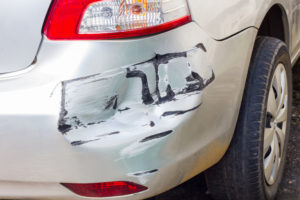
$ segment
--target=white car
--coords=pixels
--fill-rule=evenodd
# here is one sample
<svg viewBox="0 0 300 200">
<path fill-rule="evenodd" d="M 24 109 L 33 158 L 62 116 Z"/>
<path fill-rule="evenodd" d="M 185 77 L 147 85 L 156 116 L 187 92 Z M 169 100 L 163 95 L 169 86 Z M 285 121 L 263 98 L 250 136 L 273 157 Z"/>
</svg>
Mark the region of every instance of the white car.
<svg viewBox="0 0 300 200">
<path fill-rule="evenodd" d="M 214 199 L 274 200 L 283 172 L 290 125 L 292 90 L 292 78 L 291 69 L 300 55 L 300 0 L 232 0 L 228 1 L 206 0 L 16 0 L 5 1 L 1 0 L 0 8 L 0 198 L 11 199 L 99 199 L 120 200 L 143 199 L 162 193 L 205 171 L 208 188 Z"/>
</svg>

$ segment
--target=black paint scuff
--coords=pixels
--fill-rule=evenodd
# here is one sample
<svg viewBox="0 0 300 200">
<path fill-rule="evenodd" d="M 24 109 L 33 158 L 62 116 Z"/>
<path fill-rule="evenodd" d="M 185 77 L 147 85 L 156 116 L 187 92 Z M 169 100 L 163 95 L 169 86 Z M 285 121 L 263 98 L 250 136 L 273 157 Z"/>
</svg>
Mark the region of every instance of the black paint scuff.
<svg viewBox="0 0 300 200">
<path fill-rule="evenodd" d="M 130 68 L 127 68 L 127 73 L 126 77 L 129 78 L 135 78 L 137 77 L 141 79 L 142 83 L 142 97 L 143 103 L 147 105 L 153 103 L 154 101 L 150 93 L 149 87 L 148 84 L 147 77 L 145 73 L 139 70 L 132 70 L 131 72 Z"/>
<path fill-rule="evenodd" d="M 203 89 L 211 83 L 215 78 L 215 76 L 213 72 L 212 71 L 212 75 L 210 79 L 206 80 L 206 83 L 203 79 L 198 73 L 194 72 L 192 72 L 187 78 L 186 76 L 186 81 L 188 82 L 187 86 L 181 91 L 177 94 L 185 94 L 194 92 L 203 90 Z"/>
<path fill-rule="evenodd" d="M 195 110 L 201 106 L 201 104 L 197 105 L 197 106 L 187 110 L 175 111 L 171 111 L 165 112 L 161 115 L 164 117 L 172 115 L 176 115 L 175 116 L 184 114 L 188 112 L 194 111 Z"/>
<path fill-rule="evenodd" d="M 99 137 L 94 139 L 88 140 L 83 140 L 85 141 L 81 140 L 71 142 L 72 147 L 73 146 L 77 146 L 85 144 L 91 142 L 100 140 L 102 137 L 114 135 L 121 133 L 118 131 L 113 131 L 115 132 L 111 132 L 106 134 L 99 135 L 96 137 Z"/>
<path fill-rule="evenodd" d="M 118 109 L 119 112 L 123 112 L 131 109 L 128 107 L 125 108 L 121 109 Z"/>
<path fill-rule="evenodd" d="M 140 141 L 142 143 L 147 142 L 151 140 L 156 139 L 167 136 L 168 135 L 172 133 L 174 131 L 170 130 L 168 131 L 167 131 L 153 135 L 149 136 L 145 138 Z"/>
<path fill-rule="evenodd" d="M 176 100 L 176 95 L 184 94 L 193 95 L 202 90 L 213 81 L 215 77 L 213 71 L 210 80 L 205 80 L 196 72 L 192 71 L 190 75 L 186 77 L 186 85 L 182 88 L 175 90 L 174 90 L 170 84 L 166 84 L 165 91 L 160 91 L 159 82 L 160 84 L 159 67 L 163 64 L 168 64 L 170 60 L 177 58 L 187 58 L 189 50 L 184 52 L 180 52 L 163 54 L 157 54 L 151 59 L 147 61 L 136 64 L 126 68 L 126 78 L 137 78 L 141 79 L 142 88 L 141 95 L 143 104 L 148 105 L 150 104 L 157 105 Z M 106 122 L 99 119 L 99 121 L 96 120 L 83 123 L 79 120 L 85 121 L 79 116 L 68 116 L 68 112 L 65 107 L 66 103 L 66 84 L 76 81 L 85 80 L 91 78 L 96 79 L 83 84 L 87 84 L 107 80 L 107 78 L 97 78 L 101 73 L 65 81 L 62 82 L 62 90 L 61 109 L 58 124 L 58 129 L 63 135 L 74 129 L 81 127 L 87 128 L 89 126 Z M 122 103 L 118 94 L 113 94 L 112 96 L 108 96 L 106 101 L 103 105 L 103 110 L 115 110 L 121 113 L 132 108 L 126 107 L 118 110 L 118 103 Z M 154 67 L 155 75 L 155 88 L 150 88 L 155 91 L 150 92 L 147 74 L 137 67 L 147 63 L 149 63 Z M 201 105 L 196 106 L 198 107 L 183 111 L 170 111 L 163 113 L 163 117 L 171 115 L 181 115 L 196 109 Z M 172 132 L 168 131 L 144 139 L 142 142 L 150 140 L 154 137 L 162 137 L 166 134 L 170 134 Z M 203 44 L 199 43 L 193 48 L 202 50 L 203 52 L 207 52 L 207 50 Z M 76 141 L 71 145 L 78 145 L 82 143 L 90 142 L 90 140 L 86 141 Z M 149 125 L 154 128 L 155 124 L 152 120 Z M 166 94 L 163 96 L 160 94 Z"/>
<path fill-rule="evenodd" d="M 150 123 L 151 128 L 152 127 L 156 126 L 155 125 L 155 124 L 152 120 Z"/>
<path fill-rule="evenodd" d="M 158 171 L 158 169 L 155 169 L 151 170 L 142 172 L 138 172 L 133 174 L 135 176 L 140 176 L 148 174 L 154 173 Z"/>
<path fill-rule="evenodd" d="M 77 146 L 85 144 L 91 142 L 101 140 L 99 138 L 97 139 L 95 139 L 83 141 L 82 140 L 76 141 L 71 142 L 72 147 L 73 146 Z"/>
<path fill-rule="evenodd" d="M 196 45 L 196 47 L 202 49 L 206 54 L 207 50 L 203 43 L 200 43 Z"/>
<path fill-rule="evenodd" d="M 96 122 L 91 122 L 86 125 L 90 126 L 92 125 L 104 123 L 106 121 L 100 121 Z"/>
<path fill-rule="evenodd" d="M 62 93 L 61 108 L 60 117 L 59 115 L 58 129 L 62 134 L 66 134 L 68 131 L 72 130 L 72 125 L 68 124 L 67 123 L 67 119 L 65 117 L 68 113 L 66 109 L 65 108 L 65 84 L 67 83 L 63 82 L 62 83 Z"/>
<path fill-rule="evenodd" d="M 59 127 L 58 125 L 58 129 L 61 133 L 65 134 L 69 131 L 72 130 L 72 126 L 68 124 L 63 124 L 63 122 L 60 122 Z"/>
<path fill-rule="evenodd" d="M 162 64 L 168 64 L 169 61 L 176 58 L 187 57 L 187 52 L 180 52 L 176 53 L 170 53 L 161 55 L 156 53 L 156 56 L 149 60 L 145 62 L 139 63 L 127 68 L 127 73 L 126 78 L 134 78 L 139 77 L 142 81 L 142 99 L 144 104 L 148 105 L 153 103 L 160 104 L 171 101 L 176 100 L 175 97 L 178 94 L 185 94 L 190 93 L 204 89 L 204 88 L 215 79 L 213 71 L 212 73 L 212 77 L 204 83 L 204 81 L 198 73 L 193 72 L 186 78 L 187 82 L 194 82 L 192 83 L 188 83 L 186 87 L 183 90 L 176 93 L 173 90 L 170 85 L 167 86 L 166 91 L 166 96 L 162 97 L 159 88 L 159 66 Z M 155 71 L 155 80 L 156 78 L 155 86 L 155 90 L 154 94 L 151 94 L 148 84 L 147 77 L 145 73 L 135 68 L 140 65 L 145 63 L 149 63 L 153 64 Z M 206 52 L 207 51 L 204 45 L 201 43 L 194 46 Z M 158 101 L 154 102 L 154 100 L 153 95 L 156 95 Z"/>
<path fill-rule="evenodd" d="M 105 109 L 106 110 L 111 108 L 116 109 L 117 108 L 118 96 L 119 95 L 115 95 L 111 97 L 110 97 L 106 104 Z"/>
<path fill-rule="evenodd" d="M 115 135 L 120 133 L 120 131 L 116 131 L 112 132 L 105 134 L 98 135 L 97 137 L 103 137 L 113 135 Z"/>
</svg>

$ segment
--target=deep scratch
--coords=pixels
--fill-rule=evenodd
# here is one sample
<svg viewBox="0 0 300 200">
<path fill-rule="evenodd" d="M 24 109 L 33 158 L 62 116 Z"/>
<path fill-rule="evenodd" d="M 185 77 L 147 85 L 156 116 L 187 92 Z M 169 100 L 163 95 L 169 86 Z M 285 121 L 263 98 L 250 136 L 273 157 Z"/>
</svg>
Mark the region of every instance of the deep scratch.
<svg viewBox="0 0 300 200">
<path fill-rule="evenodd" d="M 105 134 L 98 135 L 97 137 L 100 137 L 98 138 L 103 137 L 113 135 L 119 134 L 121 132 L 119 131 L 116 131 L 112 132 Z"/>
<path fill-rule="evenodd" d="M 171 111 L 165 112 L 161 115 L 164 117 L 172 115 L 176 115 L 175 116 L 184 114 L 188 112 L 190 112 L 195 110 L 201 106 L 201 104 L 197 105 L 197 106 L 187 110 L 177 111 Z"/>
<path fill-rule="evenodd" d="M 117 108 L 118 95 L 115 95 L 111 97 L 110 98 L 107 102 L 105 108 L 105 110 L 112 108 L 115 109 Z"/>
<path fill-rule="evenodd" d="M 129 109 L 131 108 L 127 107 L 123 109 L 118 109 L 118 110 L 120 113 L 124 111 L 131 110 Z"/>
<path fill-rule="evenodd" d="M 207 50 L 203 43 L 200 43 L 196 45 L 196 47 L 202 49 L 206 54 Z"/>
<path fill-rule="evenodd" d="M 151 170 L 142 172 L 138 172 L 133 174 L 135 176 L 140 176 L 148 174 L 154 173 L 158 171 L 158 169 L 155 169 Z"/>
<path fill-rule="evenodd" d="M 173 91 L 171 85 L 166 83 L 165 91 L 160 91 L 159 84 L 160 79 L 159 70 L 160 65 L 169 63 L 171 59 L 180 58 L 187 58 L 189 50 L 183 52 L 179 52 L 163 54 L 157 54 L 152 58 L 148 60 L 131 66 L 127 68 L 126 78 L 140 78 L 142 83 L 142 98 L 143 104 L 147 105 L 151 104 L 156 105 L 176 100 L 176 95 L 181 94 L 189 95 L 192 94 L 197 94 L 213 81 L 215 77 L 213 71 L 211 79 L 205 80 L 196 72 L 192 72 L 186 79 L 186 84 L 179 92 L 177 89 Z M 68 105 L 68 100 L 66 103 L 66 87 L 68 83 L 79 81 L 83 81 L 82 84 L 88 84 L 105 80 L 108 78 L 97 78 L 101 74 L 99 73 L 91 75 L 77 78 L 71 80 L 63 81 L 62 84 L 61 110 L 60 111 L 58 125 L 58 130 L 63 134 L 80 127 L 88 128 L 87 127 L 95 124 L 99 124 L 106 121 L 90 121 L 86 123 L 82 121 L 81 116 L 69 116 L 68 112 L 66 108 Z M 150 91 L 147 74 L 137 67 L 147 63 L 154 65 L 155 75 L 155 91 Z M 118 93 L 110 97 L 103 105 L 104 110 L 113 109 L 121 113 L 132 108 L 126 107 L 122 109 L 118 109 L 119 98 Z M 201 106 L 199 105 L 191 109 L 180 111 L 169 111 L 162 114 L 163 117 L 174 115 L 181 115 L 194 110 Z M 144 139 L 140 142 L 144 142 L 161 136 L 162 138 L 165 134 L 169 135 L 172 131 L 168 131 L 163 133 L 157 134 Z M 203 43 L 198 43 L 191 51 L 198 49 L 202 50 L 203 52 L 207 52 L 207 50 Z M 93 141 L 95 140 L 89 140 L 85 141 L 75 141 L 73 145 L 78 145 Z M 149 125 L 154 128 L 155 123 L 151 121 Z M 88 78 L 93 78 L 96 80 L 89 81 Z M 190 66 L 190 62 L 186 64 Z M 161 94 L 165 94 L 165 96 L 161 96 Z"/>
<path fill-rule="evenodd" d="M 139 70 L 130 70 L 130 68 L 127 68 L 127 73 L 126 77 L 129 78 L 133 78 L 137 77 L 141 79 L 142 83 L 142 97 L 143 103 L 147 105 L 153 103 L 154 101 L 150 93 L 149 87 L 148 84 L 147 77 L 145 73 Z"/>
<path fill-rule="evenodd" d="M 99 138 L 97 139 L 95 139 L 83 141 L 82 140 L 76 141 L 71 142 L 72 147 L 73 146 L 77 146 L 85 144 L 91 142 L 101 140 Z"/>
<path fill-rule="evenodd" d="M 72 130 L 72 126 L 69 124 L 67 124 L 65 117 L 68 113 L 66 109 L 65 108 L 65 84 L 67 83 L 63 82 L 62 83 L 62 89 L 61 93 L 62 91 L 61 108 L 60 114 L 59 116 L 58 129 L 62 134 L 66 134 L 68 131 Z"/>
<path fill-rule="evenodd" d="M 167 131 L 153 135 L 147 137 L 141 140 L 140 143 L 146 142 L 151 140 L 161 138 L 166 136 L 172 133 L 174 131 L 170 130 L 168 131 Z"/>
</svg>

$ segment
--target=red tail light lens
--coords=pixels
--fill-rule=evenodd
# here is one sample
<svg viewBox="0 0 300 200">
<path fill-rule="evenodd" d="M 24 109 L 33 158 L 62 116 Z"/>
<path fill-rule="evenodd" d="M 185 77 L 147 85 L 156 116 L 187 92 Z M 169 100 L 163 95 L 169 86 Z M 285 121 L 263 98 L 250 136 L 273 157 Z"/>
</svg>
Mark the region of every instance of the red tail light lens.
<svg viewBox="0 0 300 200">
<path fill-rule="evenodd" d="M 152 34 L 172 29 L 191 21 L 191 19 L 186 1 L 187 0 L 103 0 L 54 0 L 46 21 L 43 33 L 50 39 L 57 40 L 80 39 L 108 39 L 132 37 Z"/>
<path fill-rule="evenodd" d="M 75 183 L 62 183 L 63 187 L 64 186 L 73 192 L 81 196 L 90 197 L 109 197 L 127 195 L 140 192 L 145 190 L 148 188 L 134 183 L 128 182 L 118 181 L 116 182 L 96 183 L 79 184 Z"/>
</svg>

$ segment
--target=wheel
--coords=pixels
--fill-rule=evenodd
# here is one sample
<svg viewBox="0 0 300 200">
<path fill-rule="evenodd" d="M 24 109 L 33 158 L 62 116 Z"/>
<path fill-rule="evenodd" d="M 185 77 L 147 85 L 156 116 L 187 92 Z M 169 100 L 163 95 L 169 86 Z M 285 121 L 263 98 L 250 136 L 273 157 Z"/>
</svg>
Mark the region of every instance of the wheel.
<svg viewBox="0 0 300 200">
<path fill-rule="evenodd" d="M 281 41 L 277 39 L 269 37 L 258 37 L 256 41 L 252 57 L 239 116 L 234 136 L 228 150 L 220 162 L 205 172 L 208 190 L 212 197 L 217 200 L 235 199 L 240 200 L 269 200 L 275 198 L 283 173 L 291 119 L 292 84 L 291 63 L 286 45 Z"/>
</svg>

